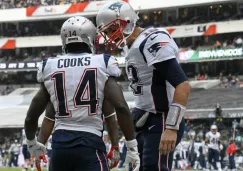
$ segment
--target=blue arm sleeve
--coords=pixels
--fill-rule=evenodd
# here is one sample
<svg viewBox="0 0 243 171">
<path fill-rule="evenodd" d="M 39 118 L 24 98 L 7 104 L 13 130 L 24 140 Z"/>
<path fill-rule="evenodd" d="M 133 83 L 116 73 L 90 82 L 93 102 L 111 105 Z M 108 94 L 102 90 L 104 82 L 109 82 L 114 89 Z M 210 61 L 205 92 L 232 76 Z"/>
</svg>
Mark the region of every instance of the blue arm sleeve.
<svg viewBox="0 0 243 171">
<path fill-rule="evenodd" d="M 173 58 L 165 61 L 153 64 L 153 65 L 158 72 L 159 70 L 159 72 L 163 78 L 169 82 L 174 88 L 183 82 L 188 80 L 184 72 L 179 64 L 175 58 Z"/>
</svg>

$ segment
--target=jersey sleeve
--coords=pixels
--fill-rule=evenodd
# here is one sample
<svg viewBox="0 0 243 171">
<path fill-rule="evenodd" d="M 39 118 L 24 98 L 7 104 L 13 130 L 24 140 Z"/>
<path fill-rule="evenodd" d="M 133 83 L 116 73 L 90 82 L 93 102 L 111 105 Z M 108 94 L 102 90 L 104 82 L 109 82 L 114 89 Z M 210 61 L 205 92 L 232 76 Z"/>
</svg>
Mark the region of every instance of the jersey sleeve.
<svg viewBox="0 0 243 171">
<path fill-rule="evenodd" d="M 220 140 L 221 135 L 218 131 L 218 136 Z"/>
<path fill-rule="evenodd" d="M 145 62 L 147 62 L 148 66 L 150 66 L 156 63 L 165 61 L 170 59 L 175 58 L 178 56 L 178 48 L 175 42 L 174 41 L 167 32 L 163 31 L 157 31 L 153 33 L 152 33 L 146 37 L 139 47 L 139 49 L 142 54 L 144 58 Z"/>
<path fill-rule="evenodd" d="M 210 137 L 209 132 L 207 132 L 205 136 L 208 138 Z"/>
<path fill-rule="evenodd" d="M 107 74 L 110 76 L 119 77 L 121 75 L 121 71 L 119 67 L 119 65 L 117 59 L 113 56 L 105 54 L 104 55 L 104 60 L 106 67 Z"/>
<path fill-rule="evenodd" d="M 44 82 L 44 70 L 46 66 L 47 60 L 48 59 L 45 59 L 41 62 L 40 63 L 38 67 L 37 74 L 37 81 L 41 83 Z"/>
</svg>

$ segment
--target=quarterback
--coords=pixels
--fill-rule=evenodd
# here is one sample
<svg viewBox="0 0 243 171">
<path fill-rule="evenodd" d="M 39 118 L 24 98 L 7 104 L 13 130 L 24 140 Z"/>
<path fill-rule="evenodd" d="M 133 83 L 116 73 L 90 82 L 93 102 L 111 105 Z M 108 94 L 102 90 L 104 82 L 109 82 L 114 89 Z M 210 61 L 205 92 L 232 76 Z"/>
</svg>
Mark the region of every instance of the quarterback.
<svg viewBox="0 0 243 171">
<path fill-rule="evenodd" d="M 184 130 L 184 115 L 189 94 L 191 88 L 186 76 L 179 64 L 177 58 L 179 50 L 173 39 L 165 29 L 151 27 L 144 29 L 135 25 L 139 18 L 136 13 L 129 4 L 122 1 L 108 3 L 101 8 L 97 14 L 96 21 L 98 31 L 105 39 L 104 44 L 111 50 L 118 48 L 122 48 L 126 54 L 126 70 L 135 99 L 135 107 L 132 113 L 137 133 L 137 139 L 141 140 L 138 144 L 142 159 L 140 170 L 149 171 L 156 171 L 160 170 L 165 171 L 171 170 L 173 158 L 173 151 L 175 147 L 181 140 Z"/>
</svg>

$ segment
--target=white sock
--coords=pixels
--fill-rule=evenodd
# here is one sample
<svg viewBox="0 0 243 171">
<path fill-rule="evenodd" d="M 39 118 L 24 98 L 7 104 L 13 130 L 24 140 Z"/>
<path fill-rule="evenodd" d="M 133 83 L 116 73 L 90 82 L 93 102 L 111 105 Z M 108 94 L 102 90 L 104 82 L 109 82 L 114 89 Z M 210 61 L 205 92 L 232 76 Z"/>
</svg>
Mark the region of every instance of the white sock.
<svg viewBox="0 0 243 171">
<path fill-rule="evenodd" d="M 221 163 L 220 162 L 216 162 L 216 165 L 218 169 L 218 171 L 222 171 L 221 167 Z"/>
</svg>

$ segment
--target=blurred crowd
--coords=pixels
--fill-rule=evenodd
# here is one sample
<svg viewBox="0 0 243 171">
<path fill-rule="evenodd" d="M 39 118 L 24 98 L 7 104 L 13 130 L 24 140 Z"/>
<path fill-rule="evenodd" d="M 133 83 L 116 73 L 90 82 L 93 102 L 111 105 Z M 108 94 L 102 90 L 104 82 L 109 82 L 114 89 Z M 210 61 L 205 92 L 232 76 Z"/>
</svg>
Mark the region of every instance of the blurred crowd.
<svg viewBox="0 0 243 171">
<path fill-rule="evenodd" d="M 75 3 L 87 1 L 91 1 L 89 0 L 0 0 L 0 9 L 4 9 L 19 8 L 24 8 L 36 6 L 40 6 L 57 5 L 61 5 Z M 94 1 L 96 0 L 91 0 Z"/>
<path fill-rule="evenodd" d="M 45 47 L 41 48 L 25 48 L 9 50 L 0 51 L 0 62 L 35 62 L 35 61 L 39 62 L 48 57 L 55 57 L 61 54 L 62 52 L 62 51 L 61 47 Z"/>
<path fill-rule="evenodd" d="M 224 76 L 222 71 L 219 75 L 218 78 L 221 82 L 221 86 L 224 87 L 236 88 L 240 87 L 241 83 L 241 82 L 238 76 L 237 75 L 233 75 L 230 73 L 229 72 L 228 76 Z"/>
<path fill-rule="evenodd" d="M 217 79 L 221 81 L 221 85 L 219 86 L 227 88 L 229 87 L 230 88 L 236 88 L 240 87 L 241 83 L 241 82 L 240 78 L 236 75 L 232 75 L 232 73 L 227 74 L 229 75 L 224 75 L 223 72 L 220 72 L 218 77 L 217 78 L 213 77 L 209 77 L 207 73 L 196 74 L 194 80 L 201 81 L 199 80 L 204 80 Z"/>
<path fill-rule="evenodd" d="M 182 170 L 189 169 L 193 170 L 202 169 L 202 166 L 208 168 L 208 148 L 205 144 L 205 136 L 208 131 L 210 127 L 208 122 L 202 123 L 202 121 L 198 122 L 191 120 L 187 120 L 184 135 L 184 137 L 180 143 L 175 150 L 173 160 L 174 158 L 173 168 Z M 230 165 L 229 160 L 230 152 L 229 148 L 234 147 L 232 155 L 234 155 L 235 167 L 240 170 L 243 169 L 243 138 L 242 134 L 243 128 L 243 122 L 237 119 L 231 119 L 231 123 L 224 125 L 224 127 L 220 126 L 218 121 L 214 123 L 218 124 L 219 132 L 221 133 L 222 147 L 220 150 L 220 160 L 222 168 L 226 170 Z M 21 134 L 21 129 L 0 129 L 0 133 L 1 137 L 0 142 L 0 167 L 13 167 L 15 166 L 20 167 L 23 159 L 22 152 L 22 142 L 23 138 Z M 117 168 L 118 170 L 122 170 L 124 167 L 124 162 L 126 154 L 126 149 L 125 140 L 124 136 L 120 133 L 119 147 L 120 153 L 120 161 Z M 103 139 L 106 146 L 106 151 L 109 152 L 111 144 L 107 130 L 103 134 Z M 11 156 L 18 156 L 17 161 Z"/>
</svg>

